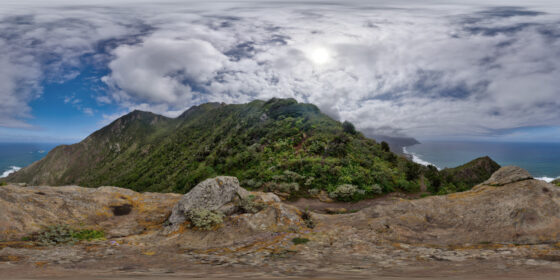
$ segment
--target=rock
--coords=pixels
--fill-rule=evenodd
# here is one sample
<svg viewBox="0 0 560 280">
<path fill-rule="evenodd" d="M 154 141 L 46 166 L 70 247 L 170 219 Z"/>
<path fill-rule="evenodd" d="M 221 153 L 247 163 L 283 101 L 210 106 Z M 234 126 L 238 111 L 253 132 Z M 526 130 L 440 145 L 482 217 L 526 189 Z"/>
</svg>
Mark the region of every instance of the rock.
<svg viewBox="0 0 560 280">
<path fill-rule="evenodd" d="M 47 226 L 64 224 L 75 228 L 79 228 L 103 230 L 108 238 L 132 235 L 141 233 L 146 230 L 159 228 L 169 215 L 174 204 L 180 199 L 182 195 L 176 194 L 146 193 L 141 194 L 128 189 L 112 187 L 86 188 L 75 186 L 52 187 L 40 186 L 31 186 L 23 188 L 15 185 L 10 185 L 0 188 L 0 240 L 15 240 L 41 230 Z"/>
<path fill-rule="evenodd" d="M 560 186 L 560 178 L 554 180 L 550 183 L 555 185 L 557 186 Z"/>
<path fill-rule="evenodd" d="M 241 215 L 239 218 L 239 224 L 244 225 L 241 227 L 247 227 L 252 230 L 257 231 L 269 231 L 274 230 L 275 232 L 284 231 L 289 231 L 295 228 L 305 226 L 299 212 L 295 207 L 281 203 L 278 203 L 258 213 L 251 215 Z"/>
<path fill-rule="evenodd" d="M 186 215 L 189 211 L 200 208 L 215 211 L 219 211 L 225 214 L 231 214 L 235 209 L 234 201 L 239 198 L 248 196 L 250 193 L 241 187 L 237 178 L 225 176 L 219 176 L 219 177 L 208 179 L 202 182 L 197 185 L 181 198 L 181 200 L 173 207 L 171 215 L 168 220 L 171 225 L 179 225 L 183 223 L 187 220 Z"/>
<path fill-rule="evenodd" d="M 322 190 L 321 190 L 318 195 L 317 198 L 322 202 L 330 203 L 335 201 L 333 199 L 329 197 L 329 195 L 326 191 Z"/>
<path fill-rule="evenodd" d="M 528 171 L 519 167 L 515 166 L 506 166 L 501 168 L 493 174 L 489 179 L 482 183 L 484 185 L 498 186 L 502 186 L 507 184 L 521 181 L 530 179 L 534 179 L 533 178 Z"/>
<path fill-rule="evenodd" d="M 257 196 L 255 197 L 259 197 L 262 202 L 267 203 L 277 202 L 281 202 L 281 200 L 278 196 L 273 193 L 265 192 L 251 192 L 251 194 Z"/>
<path fill-rule="evenodd" d="M 340 220 L 349 219 L 342 224 L 352 223 L 353 228 L 363 228 L 363 233 L 357 234 L 365 236 L 371 232 L 375 232 L 371 238 L 381 238 L 404 243 L 455 244 L 478 244 L 482 242 L 529 244 L 558 242 L 560 230 L 560 189 L 540 180 L 522 180 L 514 183 L 510 183 L 498 188 L 486 185 L 482 185 L 473 190 L 441 196 L 432 196 L 417 200 L 399 200 L 392 204 L 378 205 L 364 209 L 355 214 L 329 216 Z M 331 220 L 330 226 L 337 227 Z M 515 178 L 524 178 L 522 175 Z"/>
</svg>

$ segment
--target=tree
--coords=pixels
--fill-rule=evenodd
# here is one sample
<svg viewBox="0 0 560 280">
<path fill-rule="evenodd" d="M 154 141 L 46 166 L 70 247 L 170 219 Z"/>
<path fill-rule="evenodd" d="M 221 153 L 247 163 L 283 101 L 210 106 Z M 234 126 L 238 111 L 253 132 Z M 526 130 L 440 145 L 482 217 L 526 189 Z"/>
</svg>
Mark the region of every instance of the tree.
<svg viewBox="0 0 560 280">
<path fill-rule="evenodd" d="M 390 148 L 387 142 L 383 141 L 382 140 L 381 145 L 382 150 L 386 152 L 390 152 Z"/>
<path fill-rule="evenodd" d="M 344 121 L 342 125 L 343 129 L 344 132 L 350 134 L 356 134 L 356 130 L 354 125 L 350 122 L 346 121 Z"/>
</svg>

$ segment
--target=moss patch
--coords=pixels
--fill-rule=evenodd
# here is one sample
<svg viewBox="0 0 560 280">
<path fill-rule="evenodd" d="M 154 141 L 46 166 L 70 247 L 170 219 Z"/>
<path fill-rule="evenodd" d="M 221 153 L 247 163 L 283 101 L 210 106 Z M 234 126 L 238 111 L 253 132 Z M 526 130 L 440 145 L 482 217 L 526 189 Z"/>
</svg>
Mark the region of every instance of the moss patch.
<svg viewBox="0 0 560 280">
<path fill-rule="evenodd" d="M 295 245 L 305 244 L 309 242 L 310 240 L 306 238 L 296 237 L 297 238 L 293 238 L 292 241 Z"/>
</svg>

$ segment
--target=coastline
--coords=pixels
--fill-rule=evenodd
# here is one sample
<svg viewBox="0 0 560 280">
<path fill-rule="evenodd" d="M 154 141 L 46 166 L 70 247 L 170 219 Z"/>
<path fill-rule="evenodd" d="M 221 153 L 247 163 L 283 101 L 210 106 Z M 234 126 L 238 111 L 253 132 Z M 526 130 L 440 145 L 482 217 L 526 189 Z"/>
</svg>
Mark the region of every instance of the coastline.
<svg viewBox="0 0 560 280">
<path fill-rule="evenodd" d="M 404 146 L 406 147 L 402 147 L 403 154 L 407 155 L 409 159 L 410 159 L 414 162 L 425 166 L 431 165 L 435 166 L 438 170 L 441 170 L 441 168 L 434 164 L 424 160 L 419 156 L 415 153 L 408 151 L 407 148 L 409 146 Z"/>
<path fill-rule="evenodd" d="M 417 154 L 406 149 L 411 146 L 404 146 L 406 147 L 402 147 L 402 151 L 405 156 L 410 159 L 414 162 L 425 166 L 432 165 L 434 166 L 439 170 L 443 169 L 441 168 L 435 164 L 434 164 L 423 159 Z M 555 177 L 545 176 L 542 176 L 538 177 L 533 178 L 539 180 L 549 183 L 557 179 L 560 179 L 560 176 Z"/>
<path fill-rule="evenodd" d="M 16 172 L 21 169 L 21 167 L 15 166 L 10 166 L 8 170 L 4 170 L 0 176 L 0 178 L 5 178 L 9 176 L 11 174 L 15 172 Z"/>
</svg>

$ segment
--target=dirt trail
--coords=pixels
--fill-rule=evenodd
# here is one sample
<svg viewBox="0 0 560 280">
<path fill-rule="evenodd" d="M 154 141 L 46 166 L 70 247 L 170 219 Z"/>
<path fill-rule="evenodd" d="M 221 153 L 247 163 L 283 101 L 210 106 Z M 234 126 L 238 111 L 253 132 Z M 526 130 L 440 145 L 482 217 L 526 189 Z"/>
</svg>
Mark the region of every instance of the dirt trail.
<svg viewBox="0 0 560 280">
<path fill-rule="evenodd" d="M 355 202 L 325 202 L 315 199 L 300 198 L 296 200 L 292 201 L 284 201 L 284 203 L 295 206 L 303 210 L 307 209 L 307 210 L 323 214 L 327 212 L 326 209 L 331 208 L 343 208 L 350 212 L 354 212 L 370 207 L 377 205 L 388 205 L 400 199 L 415 199 L 420 198 L 419 194 L 393 193 L 376 198 L 368 199 Z"/>
</svg>

